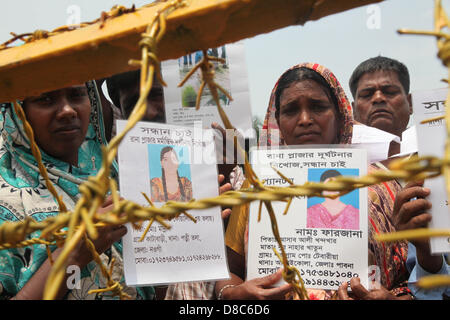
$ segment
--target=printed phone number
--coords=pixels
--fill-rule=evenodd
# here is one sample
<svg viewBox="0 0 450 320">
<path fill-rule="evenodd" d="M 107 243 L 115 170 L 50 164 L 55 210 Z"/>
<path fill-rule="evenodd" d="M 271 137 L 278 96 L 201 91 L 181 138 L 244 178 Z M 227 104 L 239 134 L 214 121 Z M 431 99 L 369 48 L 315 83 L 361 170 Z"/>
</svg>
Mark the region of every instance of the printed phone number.
<svg viewBox="0 0 450 320">
<path fill-rule="evenodd" d="M 324 279 L 303 279 L 304 284 L 307 286 L 324 286 L 339 287 L 342 283 L 343 282 L 338 280 Z"/>
<path fill-rule="evenodd" d="M 350 271 L 341 272 L 337 271 L 323 270 L 308 270 L 310 269 L 305 270 L 301 269 L 303 270 L 300 270 L 300 275 L 302 276 L 306 275 L 312 277 L 322 277 L 343 278 L 347 278 L 349 279 L 353 277 L 359 277 L 358 273 L 353 273 Z"/>
<path fill-rule="evenodd" d="M 151 264 L 160 263 L 169 263 L 180 262 L 178 263 L 187 262 L 193 262 L 204 261 L 217 260 L 221 259 L 221 256 L 217 254 L 212 254 L 210 255 L 206 254 L 202 254 L 200 255 L 178 256 L 153 257 L 137 258 L 135 258 L 135 262 L 136 264 L 147 263 Z"/>
</svg>

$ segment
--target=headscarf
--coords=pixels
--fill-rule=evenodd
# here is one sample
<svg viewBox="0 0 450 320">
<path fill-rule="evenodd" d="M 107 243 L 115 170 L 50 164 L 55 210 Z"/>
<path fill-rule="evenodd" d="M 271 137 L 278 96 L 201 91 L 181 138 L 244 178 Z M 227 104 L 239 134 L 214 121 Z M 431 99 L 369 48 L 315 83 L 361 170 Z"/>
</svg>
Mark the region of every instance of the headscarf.
<svg viewBox="0 0 450 320">
<path fill-rule="evenodd" d="M 280 79 L 289 71 L 300 68 L 307 68 L 318 73 L 319 75 L 323 77 L 330 87 L 338 103 L 338 111 L 341 115 L 342 121 L 339 134 L 339 144 L 351 144 L 354 120 L 353 121 L 352 107 L 346 96 L 344 91 L 339 82 L 331 71 L 323 66 L 315 63 L 301 63 L 290 68 L 283 73 L 277 81 L 273 89 L 270 97 L 269 104 L 259 140 L 259 146 L 267 146 L 284 145 L 285 143 L 278 125 L 275 115 L 276 110 L 275 103 L 275 95 Z"/>
<path fill-rule="evenodd" d="M 50 201 L 53 197 L 45 186 L 45 182 L 39 172 L 37 162 L 31 152 L 30 143 L 25 133 L 22 122 L 18 117 L 11 103 L 0 104 L 0 130 L 1 134 L 0 147 L 0 205 L 9 211 L 12 216 L 7 219 L 2 216 L 6 212 L 0 213 L 0 219 L 13 221 L 23 220 L 28 215 L 37 221 L 41 221 L 49 216 L 58 214 L 59 210 L 56 200 Z M 85 181 L 90 176 L 96 175 L 102 164 L 101 146 L 107 144 L 105 134 L 102 110 L 95 82 L 88 82 L 86 85 L 91 105 L 90 121 L 85 139 L 79 149 L 78 156 L 78 167 L 72 166 L 68 163 L 50 156 L 41 149 L 42 161 L 58 194 L 62 196 L 69 210 L 73 208 L 80 195 L 78 189 L 79 185 Z M 117 167 L 113 166 L 113 175 L 117 176 Z"/>
<path fill-rule="evenodd" d="M 0 109 L 0 224 L 6 221 L 17 222 L 29 217 L 39 222 L 59 213 L 58 204 L 47 188 L 45 182 L 39 172 L 37 162 L 31 152 L 29 140 L 25 133 L 22 121 L 18 117 L 11 103 L 2 103 Z M 90 120 L 86 136 L 78 152 L 78 166 L 76 167 L 53 157 L 46 153 L 40 148 L 43 164 L 47 170 L 49 177 L 57 192 L 62 198 L 68 210 L 73 210 L 80 196 L 79 187 L 90 176 L 96 175 L 102 166 L 102 158 L 101 147 L 107 145 L 104 126 L 102 108 L 97 88 L 94 81 L 88 81 L 86 85 L 91 106 Z M 14 248 L 6 250 L 0 250 L 0 299 L 15 296 L 30 279 L 48 257 L 45 245 L 38 245 L 21 248 Z M 80 288 L 75 288 L 69 292 L 66 298 L 77 299 L 109 298 L 107 293 L 103 296 L 87 295 L 87 291 L 106 286 L 106 282 L 95 262 L 90 262 L 81 272 Z M 107 265 L 113 256 L 116 258 L 115 271 L 116 280 L 123 280 L 123 270 L 116 267 L 121 265 L 121 243 L 117 242 L 106 253 L 101 255 L 103 262 Z M 115 162 L 110 170 L 113 178 L 117 178 L 117 165 Z M 41 231 L 35 231 L 27 237 L 36 238 L 40 236 Z M 134 293 L 136 297 L 136 290 L 130 288 Z"/>
</svg>

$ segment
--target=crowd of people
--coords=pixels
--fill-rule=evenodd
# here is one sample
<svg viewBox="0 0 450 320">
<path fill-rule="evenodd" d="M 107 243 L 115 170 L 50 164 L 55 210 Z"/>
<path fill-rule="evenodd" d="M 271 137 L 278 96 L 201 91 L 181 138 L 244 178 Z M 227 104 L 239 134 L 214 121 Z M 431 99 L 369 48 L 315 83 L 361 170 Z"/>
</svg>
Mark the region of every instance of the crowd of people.
<svg viewBox="0 0 450 320">
<path fill-rule="evenodd" d="M 349 101 L 337 78 L 328 68 L 315 63 L 301 63 L 292 67 L 281 75 L 273 88 L 259 142 L 261 146 L 284 145 L 351 145 L 354 125 L 370 126 L 400 137 L 407 128 L 412 110 L 408 68 L 399 61 L 387 57 L 377 56 L 360 63 L 355 69 L 349 81 L 353 102 Z M 73 210 L 80 196 L 79 187 L 89 176 L 96 175 L 102 164 L 101 148 L 116 134 L 115 120 L 128 118 L 139 97 L 139 71 L 132 71 L 105 79 L 111 103 L 99 89 L 102 81 L 93 81 L 27 98 L 20 102 L 34 133 L 42 155 L 42 160 L 56 189 L 69 209 Z M 349 279 L 334 290 L 308 290 L 309 295 L 323 299 L 447 299 L 450 294 L 450 288 L 441 287 L 428 291 L 418 288 L 415 283 L 425 275 L 450 273 L 446 256 L 431 254 L 429 240 L 403 241 L 384 243 L 375 240 L 375 234 L 426 227 L 431 220 L 429 210 L 432 204 L 427 199 L 431 191 L 423 186 L 423 180 L 404 185 L 402 181 L 392 180 L 368 187 L 368 249 L 369 265 L 377 265 L 381 271 L 380 286 L 373 289 L 365 288 L 358 278 Z M 121 238 L 128 232 L 125 226 L 102 227 L 94 244 L 104 263 L 108 265 L 115 259 L 114 276 L 133 299 L 286 299 L 293 290 L 290 284 L 274 286 L 282 277 L 281 270 L 269 276 L 246 281 L 246 261 L 249 209 L 248 204 L 222 210 L 225 228 L 225 239 L 230 278 L 214 282 L 173 283 L 168 286 L 142 287 L 127 287 L 124 281 Z M 40 221 L 59 213 L 58 206 L 43 181 L 22 124 L 10 103 L 1 104 L 0 126 L 1 134 L 0 161 L 0 223 L 20 221 L 28 217 Z M 62 250 L 54 245 L 50 258 L 44 245 L 35 244 L 28 247 L 0 250 L 0 299 L 42 299 L 44 285 L 51 267 L 50 260 L 55 260 Z M 85 246 L 81 243 L 70 255 L 70 265 L 80 266 L 82 279 L 79 288 L 61 287 L 57 299 L 114 299 L 110 293 L 87 294 L 89 290 L 106 286 L 100 270 Z M 155 76 L 152 90 L 147 99 L 147 111 L 142 121 L 165 123 L 164 89 Z M 219 193 L 236 188 L 249 186 L 247 181 L 236 182 L 236 164 L 218 164 Z M 167 188 L 161 184 L 159 195 L 168 201 L 167 190 L 173 195 L 181 192 L 179 179 Z M 369 172 L 387 168 L 392 158 L 370 164 Z M 400 152 L 400 145 L 392 142 L 389 154 L 394 155 Z M 113 203 L 108 198 L 100 209 L 106 212 Z M 113 164 L 112 178 L 118 178 L 117 164 Z M 36 231 L 29 237 L 39 237 L 41 231 Z"/>
</svg>

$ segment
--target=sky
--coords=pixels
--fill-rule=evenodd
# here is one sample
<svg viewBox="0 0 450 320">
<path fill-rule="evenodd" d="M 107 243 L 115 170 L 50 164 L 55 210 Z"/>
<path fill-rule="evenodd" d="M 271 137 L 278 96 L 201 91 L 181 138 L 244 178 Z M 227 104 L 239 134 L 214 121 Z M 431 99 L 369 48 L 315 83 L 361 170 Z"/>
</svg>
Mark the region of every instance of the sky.
<svg viewBox="0 0 450 320">
<path fill-rule="evenodd" d="M 244 40 L 245 44 L 251 106 L 253 115 L 263 119 L 266 111 L 271 91 L 279 76 L 288 68 L 302 62 L 314 62 L 324 65 L 334 73 L 344 89 L 350 101 L 353 101 L 348 85 L 348 80 L 354 68 L 365 59 L 379 55 L 390 57 L 401 61 L 408 67 L 411 78 L 411 91 L 434 89 L 447 86 L 440 80 L 447 77 L 447 71 L 437 56 L 436 41 L 433 37 L 397 34 L 397 30 L 401 28 L 428 30 L 433 29 L 433 18 L 434 0 L 386 0 L 380 3 L 361 7 L 323 18 L 317 21 L 311 21 L 302 26 L 292 26 Z M 0 13 L 0 43 L 10 39 L 9 32 L 22 33 L 42 29 L 49 30 L 69 23 L 77 13 L 82 21 L 90 21 L 99 17 L 101 12 L 109 10 L 115 3 L 130 7 L 134 3 L 138 8 L 151 0 L 95 0 L 41 0 L 37 1 L 21 0 L 13 1 L 3 1 Z M 444 7 L 450 12 L 450 0 L 443 0 Z"/>
</svg>

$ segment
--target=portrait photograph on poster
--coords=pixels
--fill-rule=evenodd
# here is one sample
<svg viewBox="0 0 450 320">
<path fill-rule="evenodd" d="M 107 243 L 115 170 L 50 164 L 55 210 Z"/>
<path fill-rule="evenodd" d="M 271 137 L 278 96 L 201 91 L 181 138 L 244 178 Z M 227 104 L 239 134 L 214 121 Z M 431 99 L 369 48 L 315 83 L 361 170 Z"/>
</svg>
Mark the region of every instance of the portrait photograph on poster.
<svg viewBox="0 0 450 320">
<path fill-rule="evenodd" d="M 310 197 L 307 201 L 307 228 L 322 228 L 359 230 L 359 190 L 357 189 L 345 195 L 335 198 L 330 198 Z M 344 176 L 359 176 L 359 169 L 316 169 L 310 168 L 308 171 L 308 181 L 313 182 L 329 182 L 333 177 Z M 329 191 L 324 191 L 322 195 L 327 195 L 331 196 L 337 194 L 337 192 Z"/>
<path fill-rule="evenodd" d="M 151 188 L 151 198 L 153 202 L 167 202 L 168 200 L 179 201 L 187 201 L 191 200 L 193 195 L 191 173 L 189 162 L 189 152 L 187 146 L 176 146 L 153 144 L 148 144 L 150 182 Z"/>
</svg>

